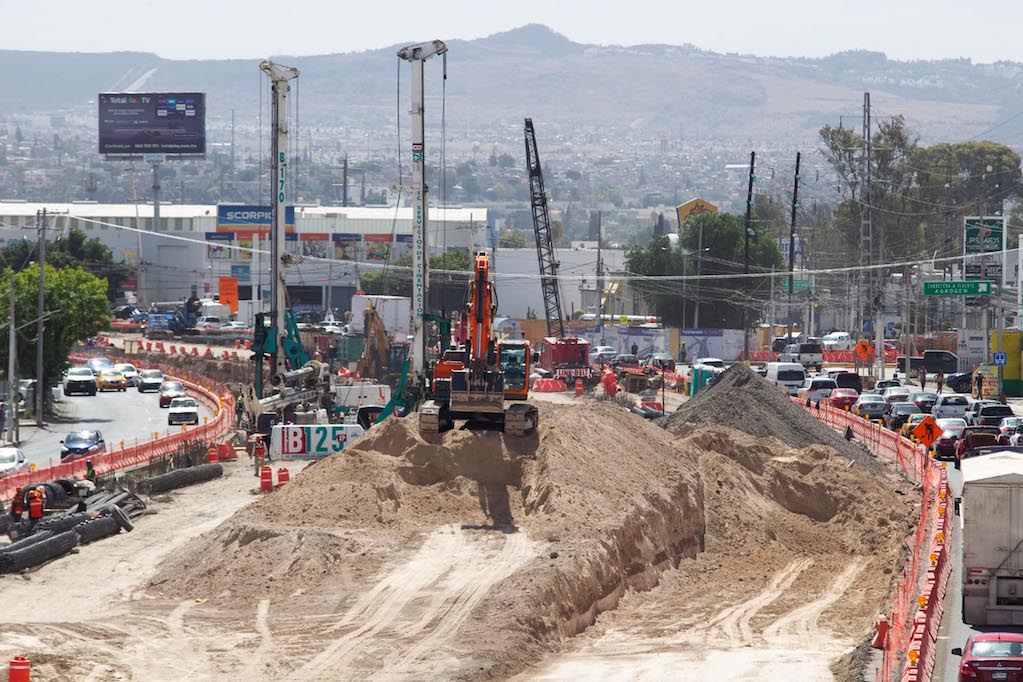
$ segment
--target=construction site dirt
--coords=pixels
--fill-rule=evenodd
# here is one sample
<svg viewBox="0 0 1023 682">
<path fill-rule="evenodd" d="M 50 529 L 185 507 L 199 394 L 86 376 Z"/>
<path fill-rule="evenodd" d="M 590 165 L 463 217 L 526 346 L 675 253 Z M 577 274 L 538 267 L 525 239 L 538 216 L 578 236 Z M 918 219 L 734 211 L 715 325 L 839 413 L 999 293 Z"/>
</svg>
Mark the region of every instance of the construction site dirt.
<svg viewBox="0 0 1023 682">
<path fill-rule="evenodd" d="M 872 476 L 860 463 L 821 445 L 800 448 L 722 427 L 700 427 L 679 436 L 612 404 L 587 400 L 575 405 L 540 404 L 540 431 L 526 439 L 461 429 L 423 438 L 413 416 L 381 423 L 347 451 L 311 465 L 285 487 L 246 506 L 255 478 L 240 466 L 221 480 L 182 492 L 147 523 L 166 524 L 164 543 L 140 551 L 146 570 L 134 570 L 131 555 L 97 555 L 91 567 L 98 586 L 53 564 L 24 580 L 17 576 L 0 579 L 5 618 L 0 630 L 0 651 L 35 657 L 34 679 L 151 680 L 326 679 L 750 679 L 829 679 L 831 666 L 865 636 L 885 600 L 908 527 L 909 504 L 888 475 Z M 43 587 L 72 595 L 70 607 L 37 610 Z M 148 535 L 136 533 L 110 541 L 133 543 Z"/>
</svg>

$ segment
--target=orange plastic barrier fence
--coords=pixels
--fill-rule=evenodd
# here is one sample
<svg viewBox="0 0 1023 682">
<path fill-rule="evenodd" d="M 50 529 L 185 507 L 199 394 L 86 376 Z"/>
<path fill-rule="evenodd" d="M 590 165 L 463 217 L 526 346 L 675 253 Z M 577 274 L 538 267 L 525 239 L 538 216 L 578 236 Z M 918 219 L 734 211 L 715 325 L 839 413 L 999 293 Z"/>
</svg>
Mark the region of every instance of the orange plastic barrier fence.
<svg viewBox="0 0 1023 682">
<path fill-rule="evenodd" d="M 897 671 L 902 682 L 928 682 L 931 678 L 935 657 L 936 638 L 942 615 L 942 605 L 953 560 L 946 549 L 948 535 L 954 525 L 949 517 L 949 489 L 945 471 L 931 459 L 927 449 L 904 438 L 878 424 L 825 404 L 808 406 L 796 400 L 806 411 L 832 427 L 844 431 L 848 426 L 859 441 L 867 444 L 873 452 L 897 463 L 908 478 L 921 486 L 920 514 L 911 537 L 907 538 L 909 553 L 906 566 L 895 585 L 895 595 L 889 617 L 890 629 L 884 643 L 882 664 L 877 673 L 876 682 L 890 682 Z M 925 574 L 918 569 L 927 564 Z M 925 548 L 927 561 L 921 561 Z"/>
</svg>

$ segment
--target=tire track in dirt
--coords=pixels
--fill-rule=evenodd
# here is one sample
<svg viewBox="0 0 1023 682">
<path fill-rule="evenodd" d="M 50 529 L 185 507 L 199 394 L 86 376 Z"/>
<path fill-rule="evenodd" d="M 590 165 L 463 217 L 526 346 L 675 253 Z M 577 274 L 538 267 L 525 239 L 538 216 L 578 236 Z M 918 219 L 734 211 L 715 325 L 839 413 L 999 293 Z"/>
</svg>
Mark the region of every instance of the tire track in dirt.
<svg viewBox="0 0 1023 682">
<path fill-rule="evenodd" d="M 254 624 L 255 629 L 260 638 L 259 644 L 251 656 L 246 657 L 245 663 L 246 676 L 250 679 L 260 679 L 263 675 L 263 667 L 267 657 L 274 644 L 273 636 L 268 623 L 268 619 L 270 603 L 270 599 L 262 599 L 257 606 Z"/>
<path fill-rule="evenodd" d="M 500 535 L 499 545 L 494 536 L 486 536 L 474 541 L 468 541 L 465 534 L 459 527 L 447 526 L 430 534 L 418 552 L 406 563 L 394 569 L 357 602 L 331 630 L 358 624 L 356 629 L 334 640 L 321 652 L 292 675 L 291 679 L 304 680 L 327 671 L 345 670 L 348 676 L 364 678 L 378 672 L 384 676 L 408 672 L 413 665 L 452 637 L 491 588 L 532 558 L 531 545 L 523 532 Z M 359 655 L 384 648 L 397 651 L 401 658 L 395 661 L 393 655 L 384 657 L 382 671 L 360 670 L 351 665 Z M 421 612 L 416 610 L 424 600 L 426 605 Z"/>
<path fill-rule="evenodd" d="M 813 564 L 812 559 L 800 558 L 791 562 L 773 576 L 766 587 L 752 598 L 723 610 L 702 625 L 697 626 L 684 635 L 701 637 L 708 642 L 719 639 L 722 634 L 729 646 L 754 646 L 754 635 L 751 625 L 752 619 L 761 611 L 784 594 L 793 584 L 802 572 Z"/>
<path fill-rule="evenodd" d="M 797 644 L 804 647 L 811 646 L 824 647 L 835 638 L 821 631 L 818 622 L 823 612 L 838 602 L 868 564 L 864 558 L 856 558 L 829 586 L 824 594 L 815 600 L 795 609 L 767 626 L 763 632 L 763 636 L 768 645 L 781 646 Z"/>
</svg>

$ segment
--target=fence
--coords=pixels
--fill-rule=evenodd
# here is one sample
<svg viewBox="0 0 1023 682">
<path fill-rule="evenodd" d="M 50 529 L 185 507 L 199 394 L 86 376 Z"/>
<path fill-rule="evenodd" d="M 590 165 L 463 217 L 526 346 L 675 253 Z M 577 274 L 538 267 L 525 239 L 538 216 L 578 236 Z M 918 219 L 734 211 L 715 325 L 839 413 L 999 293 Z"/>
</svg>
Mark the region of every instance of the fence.
<svg viewBox="0 0 1023 682">
<path fill-rule="evenodd" d="M 184 384 L 186 391 L 193 395 L 214 413 L 213 419 L 194 427 L 183 426 L 179 432 L 171 433 L 161 437 L 154 433 L 148 438 L 130 445 L 122 443 L 120 449 L 96 455 L 90 458 L 98 475 L 103 475 L 114 471 L 151 465 L 154 460 L 167 457 L 181 449 L 185 443 L 198 440 L 207 444 L 229 432 L 234 424 L 234 396 L 230 392 L 211 383 L 204 385 L 175 377 Z M 82 478 L 85 473 L 85 458 L 32 471 L 11 475 L 0 479 L 0 500 L 8 500 L 12 498 L 16 489 L 30 483 L 65 478 Z M 149 363 L 149 368 L 159 369 L 169 376 L 173 376 L 174 369 L 155 363 Z M 84 362 L 86 357 L 73 357 L 71 362 Z"/>
<path fill-rule="evenodd" d="M 891 682 L 895 673 L 904 682 L 925 682 L 930 680 L 934 665 L 936 637 L 942 614 L 942 604 L 953 559 L 948 554 L 946 541 L 953 526 L 948 517 L 948 484 L 944 469 L 933 461 L 925 448 L 906 439 L 878 424 L 825 404 L 808 406 L 799 401 L 805 410 L 825 423 L 840 430 L 850 428 L 857 439 L 868 445 L 873 452 L 896 462 L 908 478 L 921 486 L 920 513 L 911 536 L 907 540 L 909 554 L 905 568 L 896 583 L 892 608 L 888 617 L 889 631 L 884 639 L 882 664 L 877 675 L 877 682 Z M 925 540 L 928 552 L 924 556 Z"/>
</svg>

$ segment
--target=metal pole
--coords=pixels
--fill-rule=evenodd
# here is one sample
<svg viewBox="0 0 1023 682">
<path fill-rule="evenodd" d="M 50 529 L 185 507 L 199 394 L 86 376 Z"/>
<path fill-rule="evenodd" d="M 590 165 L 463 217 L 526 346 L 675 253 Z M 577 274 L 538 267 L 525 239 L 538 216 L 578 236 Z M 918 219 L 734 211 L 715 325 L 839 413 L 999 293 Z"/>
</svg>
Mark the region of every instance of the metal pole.
<svg viewBox="0 0 1023 682">
<path fill-rule="evenodd" d="M 417 385 L 425 379 L 425 358 L 427 345 L 425 317 L 428 300 L 429 279 L 428 266 L 428 191 L 425 181 L 425 159 L 424 142 L 425 138 L 424 101 L 424 62 L 435 55 L 444 54 L 448 49 L 440 39 L 431 42 L 403 48 L 396 53 L 399 58 L 411 63 L 411 109 L 410 113 L 412 137 L 412 192 L 414 212 L 413 237 L 414 242 L 412 267 L 413 271 L 412 330 L 413 337 L 412 352 L 412 369 Z"/>
<path fill-rule="evenodd" d="M 44 358 L 44 331 L 45 325 L 44 316 L 45 296 L 45 251 L 46 241 L 45 234 L 47 215 L 45 207 L 37 216 L 39 230 L 38 234 L 39 268 L 38 311 L 36 349 L 35 392 L 36 413 L 35 418 L 37 427 L 42 427 L 45 389 L 43 372 Z"/>
<path fill-rule="evenodd" d="M 160 209 L 161 197 L 160 172 L 161 161 L 150 161 L 152 170 L 153 214 L 152 231 L 159 232 L 161 219 Z M 143 235 L 139 231 L 137 246 L 138 244 L 137 286 L 138 290 L 137 297 L 141 302 L 148 302 L 148 290 L 143 256 L 144 242 Z"/>
<path fill-rule="evenodd" d="M 598 244 L 597 267 L 597 285 L 598 321 L 601 339 L 601 345 L 606 345 L 603 298 L 604 288 L 602 250 L 602 212 L 598 210 L 597 238 Z"/>
<path fill-rule="evenodd" d="M 795 167 L 793 196 L 791 208 L 791 214 L 789 242 L 789 260 L 788 267 L 789 271 L 788 282 L 787 317 L 788 323 L 787 342 L 791 344 L 792 340 L 793 317 L 792 310 L 793 279 L 794 265 L 795 239 L 794 241 L 797 215 L 800 164 L 801 160 L 801 153 L 797 151 L 796 163 Z"/>
<path fill-rule="evenodd" d="M 750 239 L 753 185 L 755 178 L 754 174 L 755 166 L 755 151 L 751 152 L 746 210 L 744 225 L 744 274 L 749 275 L 750 255 Z M 743 349 L 743 361 L 749 361 L 749 338 L 748 309 L 749 299 L 748 294 L 742 304 L 742 320 L 744 344 Z M 743 288 L 748 289 L 748 278 L 743 281 Z"/>
<path fill-rule="evenodd" d="M 286 357 L 283 351 L 286 328 L 285 318 L 286 308 L 285 264 L 287 168 L 287 142 L 288 130 L 286 118 L 286 100 L 290 87 L 289 82 L 299 75 L 298 69 L 279 66 L 266 60 L 259 66 L 272 80 L 272 138 L 271 153 L 273 162 L 271 176 L 272 197 L 271 208 L 271 310 L 274 322 L 275 352 L 271 355 L 275 373 L 286 372 Z"/>
<path fill-rule="evenodd" d="M 15 271 L 10 268 L 10 276 L 8 336 L 9 351 L 8 366 L 8 406 L 6 415 L 7 441 L 14 445 L 18 445 L 18 413 L 16 393 L 18 387 L 17 366 L 17 346 L 15 304 Z"/>
<path fill-rule="evenodd" d="M 700 221 L 698 232 L 698 241 L 696 259 L 696 271 L 697 279 L 694 287 L 699 286 L 702 273 L 702 255 L 703 249 L 702 245 L 703 231 L 703 222 Z M 694 292 L 691 286 L 691 295 L 694 300 L 694 311 L 693 326 L 695 330 L 700 328 L 699 316 L 700 308 L 700 298 L 698 289 Z"/>
</svg>

